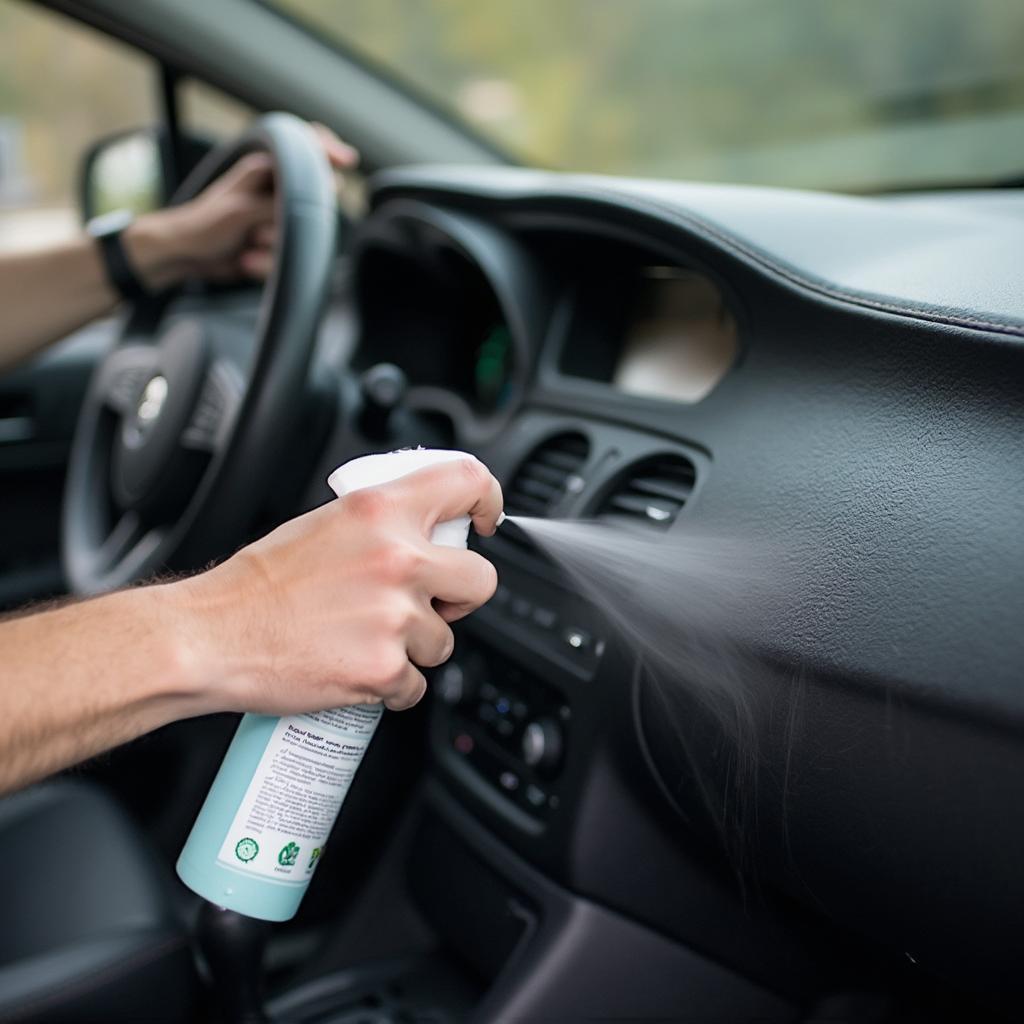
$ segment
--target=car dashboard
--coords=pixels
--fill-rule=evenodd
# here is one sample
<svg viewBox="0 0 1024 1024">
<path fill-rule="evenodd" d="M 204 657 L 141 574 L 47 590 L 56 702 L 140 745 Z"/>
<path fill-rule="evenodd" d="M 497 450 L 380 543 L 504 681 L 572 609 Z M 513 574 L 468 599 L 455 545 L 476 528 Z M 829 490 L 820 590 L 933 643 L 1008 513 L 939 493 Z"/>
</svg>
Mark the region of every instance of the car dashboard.
<svg viewBox="0 0 1024 1024">
<path fill-rule="evenodd" d="M 327 499 L 321 481 L 338 461 L 370 450 L 426 443 L 474 451 L 501 479 L 510 513 L 595 521 L 656 544 L 708 530 L 739 548 L 779 553 L 770 595 L 736 602 L 720 639 L 741 652 L 757 744 L 756 771 L 741 772 L 735 737 L 687 693 L 684 665 L 668 703 L 617 621 L 631 610 L 583 591 L 553 558 L 508 526 L 476 546 L 499 567 L 495 598 L 459 627 L 455 657 L 433 675 L 419 864 L 411 880 L 424 913 L 481 973 L 499 982 L 488 997 L 494 1018 L 588 1004 L 570 979 L 573 960 L 612 947 L 627 961 L 675 965 L 655 982 L 638 966 L 635 983 L 664 1006 L 665 986 L 732 994 L 716 1010 L 788 1019 L 814 1001 L 822 976 L 843 990 L 892 969 L 986 1006 L 1006 1007 L 1021 996 L 1012 908 L 1024 898 L 1024 831 L 1014 812 L 1024 800 L 1020 723 L 1024 712 L 1024 424 L 1024 288 L 1018 251 L 1024 199 L 1012 191 L 859 198 L 758 188 L 637 182 L 501 169 L 405 168 L 377 178 L 370 211 L 351 239 L 342 294 L 327 323 L 343 378 L 336 418 L 306 504 Z M 380 365 L 398 369 L 400 400 L 382 410 L 364 384 Z M 522 977 L 548 962 L 547 1002 L 529 1003 Z M 482 937 L 472 905 L 498 911 L 503 924 Z"/>
</svg>

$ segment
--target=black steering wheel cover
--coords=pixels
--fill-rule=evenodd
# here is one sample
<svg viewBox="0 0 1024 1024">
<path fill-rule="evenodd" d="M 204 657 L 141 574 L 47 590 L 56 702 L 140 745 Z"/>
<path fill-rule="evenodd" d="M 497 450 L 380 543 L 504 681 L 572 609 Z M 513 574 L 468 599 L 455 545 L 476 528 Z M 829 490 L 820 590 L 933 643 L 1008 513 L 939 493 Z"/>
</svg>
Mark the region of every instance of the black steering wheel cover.
<svg viewBox="0 0 1024 1024">
<path fill-rule="evenodd" d="M 273 269 L 265 286 L 258 320 L 254 364 L 230 439 L 215 457 L 184 513 L 154 548 L 97 572 L 97 552 L 103 541 L 109 458 L 101 435 L 98 403 L 87 396 L 72 445 L 62 519 L 62 558 L 68 585 L 76 593 L 94 593 L 122 586 L 164 568 L 196 567 L 219 555 L 245 535 L 254 510 L 273 484 L 273 474 L 289 443 L 293 444 L 318 328 L 330 288 L 336 252 L 337 208 L 333 178 L 325 155 L 309 124 L 288 113 L 270 113 L 258 119 L 238 140 L 206 157 L 175 194 L 171 204 L 189 200 L 249 151 L 268 151 L 274 163 L 278 231 Z"/>
</svg>

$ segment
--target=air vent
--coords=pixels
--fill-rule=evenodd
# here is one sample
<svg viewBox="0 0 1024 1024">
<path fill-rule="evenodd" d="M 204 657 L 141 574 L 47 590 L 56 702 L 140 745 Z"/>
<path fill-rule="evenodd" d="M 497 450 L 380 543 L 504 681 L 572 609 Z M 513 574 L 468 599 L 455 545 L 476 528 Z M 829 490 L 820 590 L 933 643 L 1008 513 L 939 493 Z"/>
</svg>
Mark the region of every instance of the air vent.
<svg viewBox="0 0 1024 1024">
<path fill-rule="evenodd" d="M 531 516 L 546 516 L 567 492 L 578 490 L 581 482 L 578 474 L 589 454 L 589 442 L 580 433 L 564 433 L 549 439 L 533 450 L 520 467 L 505 492 L 505 504 L 508 511 Z"/>
<path fill-rule="evenodd" d="M 640 462 L 629 468 L 608 493 L 597 509 L 596 518 L 610 525 L 653 528 L 665 530 L 673 523 L 692 493 L 696 477 L 695 467 L 689 459 L 676 455 L 660 455 Z"/>
</svg>

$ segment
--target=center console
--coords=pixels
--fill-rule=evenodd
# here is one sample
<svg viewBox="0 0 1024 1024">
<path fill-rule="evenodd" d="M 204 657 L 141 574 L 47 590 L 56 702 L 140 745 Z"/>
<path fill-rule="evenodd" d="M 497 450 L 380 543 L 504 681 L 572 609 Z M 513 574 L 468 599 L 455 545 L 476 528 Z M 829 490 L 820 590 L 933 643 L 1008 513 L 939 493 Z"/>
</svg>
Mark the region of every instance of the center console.
<svg viewBox="0 0 1024 1024">
<path fill-rule="evenodd" d="M 580 717 L 586 715 L 585 697 L 606 650 L 605 630 L 597 613 L 575 595 L 503 562 L 499 587 L 491 603 L 478 613 L 471 627 L 461 631 L 455 657 L 434 676 L 435 706 L 432 716 L 431 745 L 439 769 L 457 788 L 523 836 L 540 836 L 569 797 L 570 766 L 584 753 L 575 746 Z M 497 550 L 514 546 L 491 543 Z"/>
</svg>

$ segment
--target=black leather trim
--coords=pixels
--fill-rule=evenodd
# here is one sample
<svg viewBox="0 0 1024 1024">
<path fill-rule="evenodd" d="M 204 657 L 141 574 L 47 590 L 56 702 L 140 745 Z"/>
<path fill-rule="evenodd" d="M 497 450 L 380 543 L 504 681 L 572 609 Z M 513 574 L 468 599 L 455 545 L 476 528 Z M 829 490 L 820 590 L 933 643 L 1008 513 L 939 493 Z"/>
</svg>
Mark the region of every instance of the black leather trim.
<svg viewBox="0 0 1024 1024">
<path fill-rule="evenodd" d="M 158 930 L 150 933 L 129 933 L 87 940 L 77 945 L 0 968 L 0 1021 L 149 1021 L 186 1021 L 191 1001 L 183 997 L 190 989 L 191 955 L 183 934 Z"/>
<path fill-rule="evenodd" d="M 168 872 L 121 809 L 97 787 L 62 780 L 19 793 L 0 802 L 0 901 L 4 922 L 0 934 L 0 1021 L 187 1021 L 196 996 L 196 981 L 188 937 L 168 898 Z"/>
</svg>

